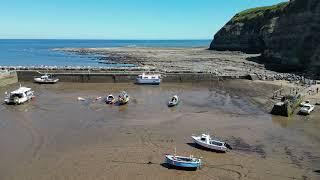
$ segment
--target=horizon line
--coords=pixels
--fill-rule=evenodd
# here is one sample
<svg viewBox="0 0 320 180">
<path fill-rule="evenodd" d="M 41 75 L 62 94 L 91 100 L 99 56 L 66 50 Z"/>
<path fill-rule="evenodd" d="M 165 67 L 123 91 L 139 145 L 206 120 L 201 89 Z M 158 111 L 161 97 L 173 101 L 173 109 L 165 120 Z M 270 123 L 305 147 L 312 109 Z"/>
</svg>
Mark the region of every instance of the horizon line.
<svg viewBox="0 0 320 180">
<path fill-rule="evenodd" d="M 145 38 L 147 39 L 141 38 L 142 39 L 136 38 L 121 39 L 113 38 L 79 38 L 0 38 L 0 40 L 117 40 L 121 41 L 122 40 L 124 41 L 129 40 L 144 41 L 153 40 L 151 41 L 158 40 L 168 41 L 171 40 L 211 40 L 213 39 L 208 39 L 198 38 L 200 39 L 194 38 L 166 38 L 156 39 L 158 38 L 153 39 Z"/>
</svg>

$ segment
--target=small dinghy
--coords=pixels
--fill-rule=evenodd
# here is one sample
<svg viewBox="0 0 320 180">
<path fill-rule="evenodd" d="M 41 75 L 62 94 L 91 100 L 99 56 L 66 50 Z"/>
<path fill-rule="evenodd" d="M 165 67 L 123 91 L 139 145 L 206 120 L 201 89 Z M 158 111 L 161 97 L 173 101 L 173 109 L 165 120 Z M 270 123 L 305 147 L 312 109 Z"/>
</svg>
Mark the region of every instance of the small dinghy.
<svg viewBox="0 0 320 180">
<path fill-rule="evenodd" d="M 176 95 L 174 95 L 168 103 L 168 107 L 173 107 L 178 105 L 180 101 L 178 96 Z"/>
<path fill-rule="evenodd" d="M 86 101 L 86 99 L 81 97 L 76 98 L 79 100 L 77 101 Z"/>
<path fill-rule="evenodd" d="M 128 103 L 130 98 L 128 94 L 124 91 L 120 93 L 118 99 L 118 101 L 119 105 L 123 105 Z"/>
<path fill-rule="evenodd" d="M 202 147 L 212 150 L 218 151 L 225 152 L 229 149 L 232 149 L 230 145 L 224 142 L 212 139 L 209 134 L 203 134 L 200 136 L 191 136 L 195 144 L 200 145 Z"/>
<path fill-rule="evenodd" d="M 106 101 L 105 100 L 106 104 L 114 104 L 116 101 L 115 97 L 111 94 L 109 96 L 108 94 Z"/>
<path fill-rule="evenodd" d="M 173 155 L 166 155 L 165 158 L 165 163 L 172 167 L 178 168 L 193 169 L 195 170 L 201 167 L 201 159 L 197 158 L 195 158 L 192 156 L 187 157 L 183 156 L 176 156 L 175 154 Z"/>
<path fill-rule="evenodd" d="M 52 75 L 46 74 L 40 77 L 35 77 L 34 80 L 36 83 L 43 84 L 53 84 L 58 82 L 59 80 L 58 78 L 54 78 Z"/>
</svg>

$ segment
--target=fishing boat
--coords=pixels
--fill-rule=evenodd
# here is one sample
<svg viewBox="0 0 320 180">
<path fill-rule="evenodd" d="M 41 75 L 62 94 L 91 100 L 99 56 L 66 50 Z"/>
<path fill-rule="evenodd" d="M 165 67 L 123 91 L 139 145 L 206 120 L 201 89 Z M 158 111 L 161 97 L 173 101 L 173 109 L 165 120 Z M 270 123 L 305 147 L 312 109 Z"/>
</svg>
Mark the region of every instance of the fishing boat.
<svg viewBox="0 0 320 180">
<path fill-rule="evenodd" d="M 300 109 L 299 113 L 301 114 L 308 115 L 314 110 L 315 106 L 310 104 L 304 104 L 302 108 Z"/>
<path fill-rule="evenodd" d="M 58 78 L 54 78 L 53 76 L 49 74 L 45 74 L 45 75 L 39 77 L 35 77 L 34 80 L 36 83 L 43 84 L 53 84 L 58 82 L 59 80 Z"/>
<path fill-rule="evenodd" d="M 35 97 L 34 96 L 33 91 L 32 92 L 31 88 L 26 87 L 22 87 L 20 86 L 19 88 L 15 90 L 8 94 L 7 91 L 5 94 L 7 95 L 4 101 L 7 104 L 15 104 L 19 105 L 26 102 L 30 100 Z"/>
<path fill-rule="evenodd" d="M 201 167 L 201 159 L 197 158 L 194 158 L 191 154 L 189 157 L 183 156 L 176 156 L 175 154 L 173 155 L 166 155 L 165 158 L 165 163 L 172 167 L 178 168 L 195 169 L 195 170 Z"/>
<path fill-rule="evenodd" d="M 159 85 L 161 81 L 161 75 L 159 74 L 146 74 L 145 73 L 138 75 L 138 77 L 136 79 L 136 84 L 154 85 Z"/>
<path fill-rule="evenodd" d="M 106 101 L 105 100 L 106 104 L 114 104 L 116 102 L 116 98 L 111 94 L 109 96 L 108 94 Z"/>
<path fill-rule="evenodd" d="M 178 96 L 176 95 L 174 95 L 168 103 L 169 108 L 170 107 L 176 106 L 179 104 L 179 100 L 180 101 Z"/>
<path fill-rule="evenodd" d="M 127 104 L 128 103 L 130 98 L 128 94 L 124 91 L 120 93 L 118 97 L 118 103 L 121 105 Z"/>
<path fill-rule="evenodd" d="M 195 144 L 202 146 L 200 147 L 209 148 L 207 149 L 218 151 L 225 152 L 229 149 L 231 149 L 231 146 L 228 144 L 224 142 L 212 139 L 209 134 L 203 134 L 200 136 L 191 136 Z"/>
</svg>

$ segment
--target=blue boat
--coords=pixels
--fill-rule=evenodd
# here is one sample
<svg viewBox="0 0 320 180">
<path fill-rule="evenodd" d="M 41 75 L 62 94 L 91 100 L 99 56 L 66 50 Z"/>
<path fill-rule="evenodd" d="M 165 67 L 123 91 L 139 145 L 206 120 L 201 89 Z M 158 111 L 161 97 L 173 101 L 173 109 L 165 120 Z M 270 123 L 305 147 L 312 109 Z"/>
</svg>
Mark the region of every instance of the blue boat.
<svg viewBox="0 0 320 180">
<path fill-rule="evenodd" d="M 166 160 L 165 160 L 168 165 L 179 168 L 197 169 L 201 167 L 201 159 L 195 158 L 191 156 L 189 157 L 180 156 L 172 155 L 166 155 Z"/>
</svg>

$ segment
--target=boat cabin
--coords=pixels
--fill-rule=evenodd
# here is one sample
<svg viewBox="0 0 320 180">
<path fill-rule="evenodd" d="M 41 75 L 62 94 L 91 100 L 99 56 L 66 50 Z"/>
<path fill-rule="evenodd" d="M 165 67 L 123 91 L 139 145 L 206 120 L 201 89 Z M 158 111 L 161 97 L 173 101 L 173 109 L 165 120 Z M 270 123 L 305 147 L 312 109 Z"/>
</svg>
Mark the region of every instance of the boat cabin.
<svg viewBox="0 0 320 180">
<path fill-rule="evenodd" d="M 209 142 L 211 138 L 210 137 L 210 135 L 202 134 L 200 140 L 206 143 L 210 143 Z"/>
<path fill-rule="evenodd" d="M 144 74 L 138 75 L 138 79 L 160 79 L 160 76 L 162 75 L 158 74 L 148 74 L 142 73 Z"/>
<path fill-rule="evenodd" d="M 33 95 L 33 91 L 32 93 L 31 88 L 21 87 L 20 88 L 16 90 L 11 92 L 9 95 L 10 98 L 19 97 L 17 98 L 22 98 L 29 95 Z"/>
<path fill-rule="evenodd" d="M 6 92 L 7 96 L 5 99 L 5 103 L 10 104 L 8 103 L 20 104 L 25 102 L 29 100 L 33 97 L 33 90 L 32 92 L 31 88 L 23 87 L 18 88 L 18 89 L 13 91 L 8 94 Z"/>
</svg>

